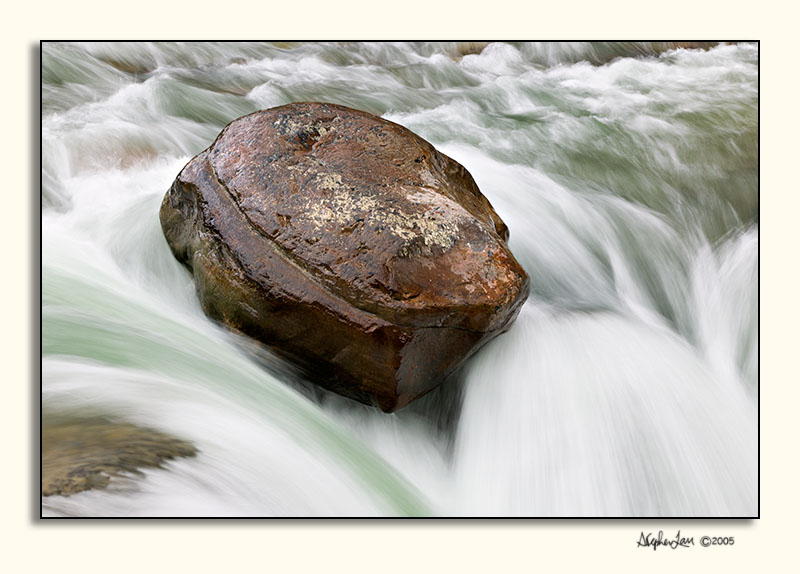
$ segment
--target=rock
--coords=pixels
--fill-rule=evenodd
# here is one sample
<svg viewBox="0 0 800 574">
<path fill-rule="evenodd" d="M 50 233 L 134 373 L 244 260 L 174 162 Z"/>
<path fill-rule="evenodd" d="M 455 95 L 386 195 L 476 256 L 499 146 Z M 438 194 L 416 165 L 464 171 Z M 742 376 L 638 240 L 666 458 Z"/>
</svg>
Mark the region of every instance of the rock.
<svg viewBox="0 0 800 574">
<path fill-rule="evenodd" d="M 169 436 L 154 430 L 125 423 L 114 422 L 101 418 L 77 419 L 44 422 L 42 428 L 42 496 L 59 495 L 66 496 L 89 489 L 106 487 L 113 477 L 141 475 L 140 469 L 161 467 L 165 460 L 196 455 L 196 448 L 189 443 Z"/>
<path fill-rule="evenodd" d="M 452 50 L 453 54 L 451 57 L 456 61 L 460 60 L 463 56 L 480 54 L 491 42 L 456 42 Z"/>
<path fill-rule="evenodd" d="M 391 412 L 431 390 L 488 340 L 509 328 L 528 294 L 528 277 L 506 246 L 508 231 L 466 169 L 402 126 L 360 111 L 330 104 L 298 103 L 249 114 L 227 125 L 211 146 L 185 165 L 163 200 L 160 213 L 163 232 L 175 256 L 193 271 L 200 300 L 206 315 L 264 343 L 301 368 L 311 380 L 338 393 Z"/>
</svg>

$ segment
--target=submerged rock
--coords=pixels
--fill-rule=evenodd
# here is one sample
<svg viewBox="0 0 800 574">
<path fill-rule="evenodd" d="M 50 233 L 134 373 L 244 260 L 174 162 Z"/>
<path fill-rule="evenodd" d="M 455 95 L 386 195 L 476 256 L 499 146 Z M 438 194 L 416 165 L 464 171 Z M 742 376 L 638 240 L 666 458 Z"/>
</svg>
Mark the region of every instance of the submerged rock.
<svg viewBox="0 0 800 574">
<path fill-rule="evenodd" d="M 404 127 L 363 112 L 331 104 L 297 103 L 251 114 L 228 124 L 212 145 L 185 165 L 165 197 L 160 210 L 162 229 L 175 256 L 193 271 L 200 300 L 207 315 L 262 342 L 303 369 L 312 381 L 341 394 L 392 412 L 435 387 L 479 347 L 508 328 L 528 294 L 528 278 L 507 247 L 508 230 L 465 169 Z"/>
<path fill-rule="evenodd" d="M 42 428 L 42 496 L 59 495 L 66 496 L 94 488 L 104 488 L 115 477 L 135 475 L 141 475 L 140 468 L 160 468 L 163 462 L 172 458 L 195 456 L 196 448 L 189 443 L 154 430 L 125 423 L 119 423 L 99 418 L 44 422 Z"/>
</svg>

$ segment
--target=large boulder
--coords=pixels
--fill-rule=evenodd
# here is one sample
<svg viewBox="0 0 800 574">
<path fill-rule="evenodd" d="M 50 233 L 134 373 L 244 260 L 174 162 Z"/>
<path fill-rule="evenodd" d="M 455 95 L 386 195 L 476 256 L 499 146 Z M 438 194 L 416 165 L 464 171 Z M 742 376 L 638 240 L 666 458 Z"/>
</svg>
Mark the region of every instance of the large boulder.
<svg viewBox="0 0 800 574">
<path fill-rule="evenodd" d="M 508 231 L 466 169 L 405 128 L 367 113 L 332 104 L 296 103 L 250 114 L 227 125 L 212 145 L 185 165 L 163 200 L 160 213 L 162 228 L 174 255 L 193 271 L 200 300 L 207 315 L 262 342 L 303 369 L 310 379 L 333 391 L 390 412 L 431 390 L 483 344 L 508 328 L 528 294 L 528 278 L 507 247 Z"/>
</svg>

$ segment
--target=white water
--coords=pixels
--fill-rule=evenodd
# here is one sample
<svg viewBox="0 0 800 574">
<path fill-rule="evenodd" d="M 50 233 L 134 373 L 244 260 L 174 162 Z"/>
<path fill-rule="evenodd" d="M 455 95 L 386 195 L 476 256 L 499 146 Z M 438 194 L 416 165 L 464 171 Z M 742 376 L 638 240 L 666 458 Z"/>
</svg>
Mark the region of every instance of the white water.
<svg viewBox="0 0 800 574">
<path fill-rule="evenodd" d="M 745 45 L 655 53 L 652 46 L 612 44 L 491 44 L 478 55 L 457 56 L 455 44 L 246 44 L 45 44 L 43 52 L 43 309 L 42 399 L 45 419 L 52 414 L 95 414 L 156 428 L 195 443 L 200 453 L 103 490 L 43 498 L 44 515 L 207 516 L 400 516 L 752 516 L 758 513 L 758 393 L 757 46 Z M 162 236 L 157 215 L 161 198 L 184 163 L 208 145 L 227 122 L 257 109 L 311 99 L 357 107 L 405 125 L 466 166 L 511 230 L 510 247 L 531 276 L 532 293 L 513 328 L 483 349 L 441 389 L 390 416 L 305 385 L 203 317 L 189 273 L 174 260 Z"/>
</svg>

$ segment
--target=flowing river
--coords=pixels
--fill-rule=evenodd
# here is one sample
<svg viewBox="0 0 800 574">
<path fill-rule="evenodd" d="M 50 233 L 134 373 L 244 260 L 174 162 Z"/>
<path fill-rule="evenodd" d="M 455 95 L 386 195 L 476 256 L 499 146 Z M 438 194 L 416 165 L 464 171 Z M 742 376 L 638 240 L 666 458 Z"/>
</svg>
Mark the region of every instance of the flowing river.
<svg viewBox="0 0 800 574">
<path fill-rule="evenodd" d="M 758 45 L 744 44 L 688 49 L 654 43 L 402 44 L 178 43 L 44 44 L 42 55 L 42 417 L 100 417 L 160 431 L 193 444 L 198 453 L 72 496 L 42 497 L 44 516 L 753 516 L 758 513 Z M 388 415 L 299 381 L 277 361 L 204 317 L 190 273 L 173 258 L 161 231 L 157 212 L 164 194 L 186 161 L 209 145 L 225 124 L 247 113 L 295 101 L 325 101 L 365 110 L 406 126 L 466 167 L 510 229 L 510 248 L 531 277 L 531 294 L 511 330 L 484 347 L 442 386 L 402 411 Z"/>
</svg>

